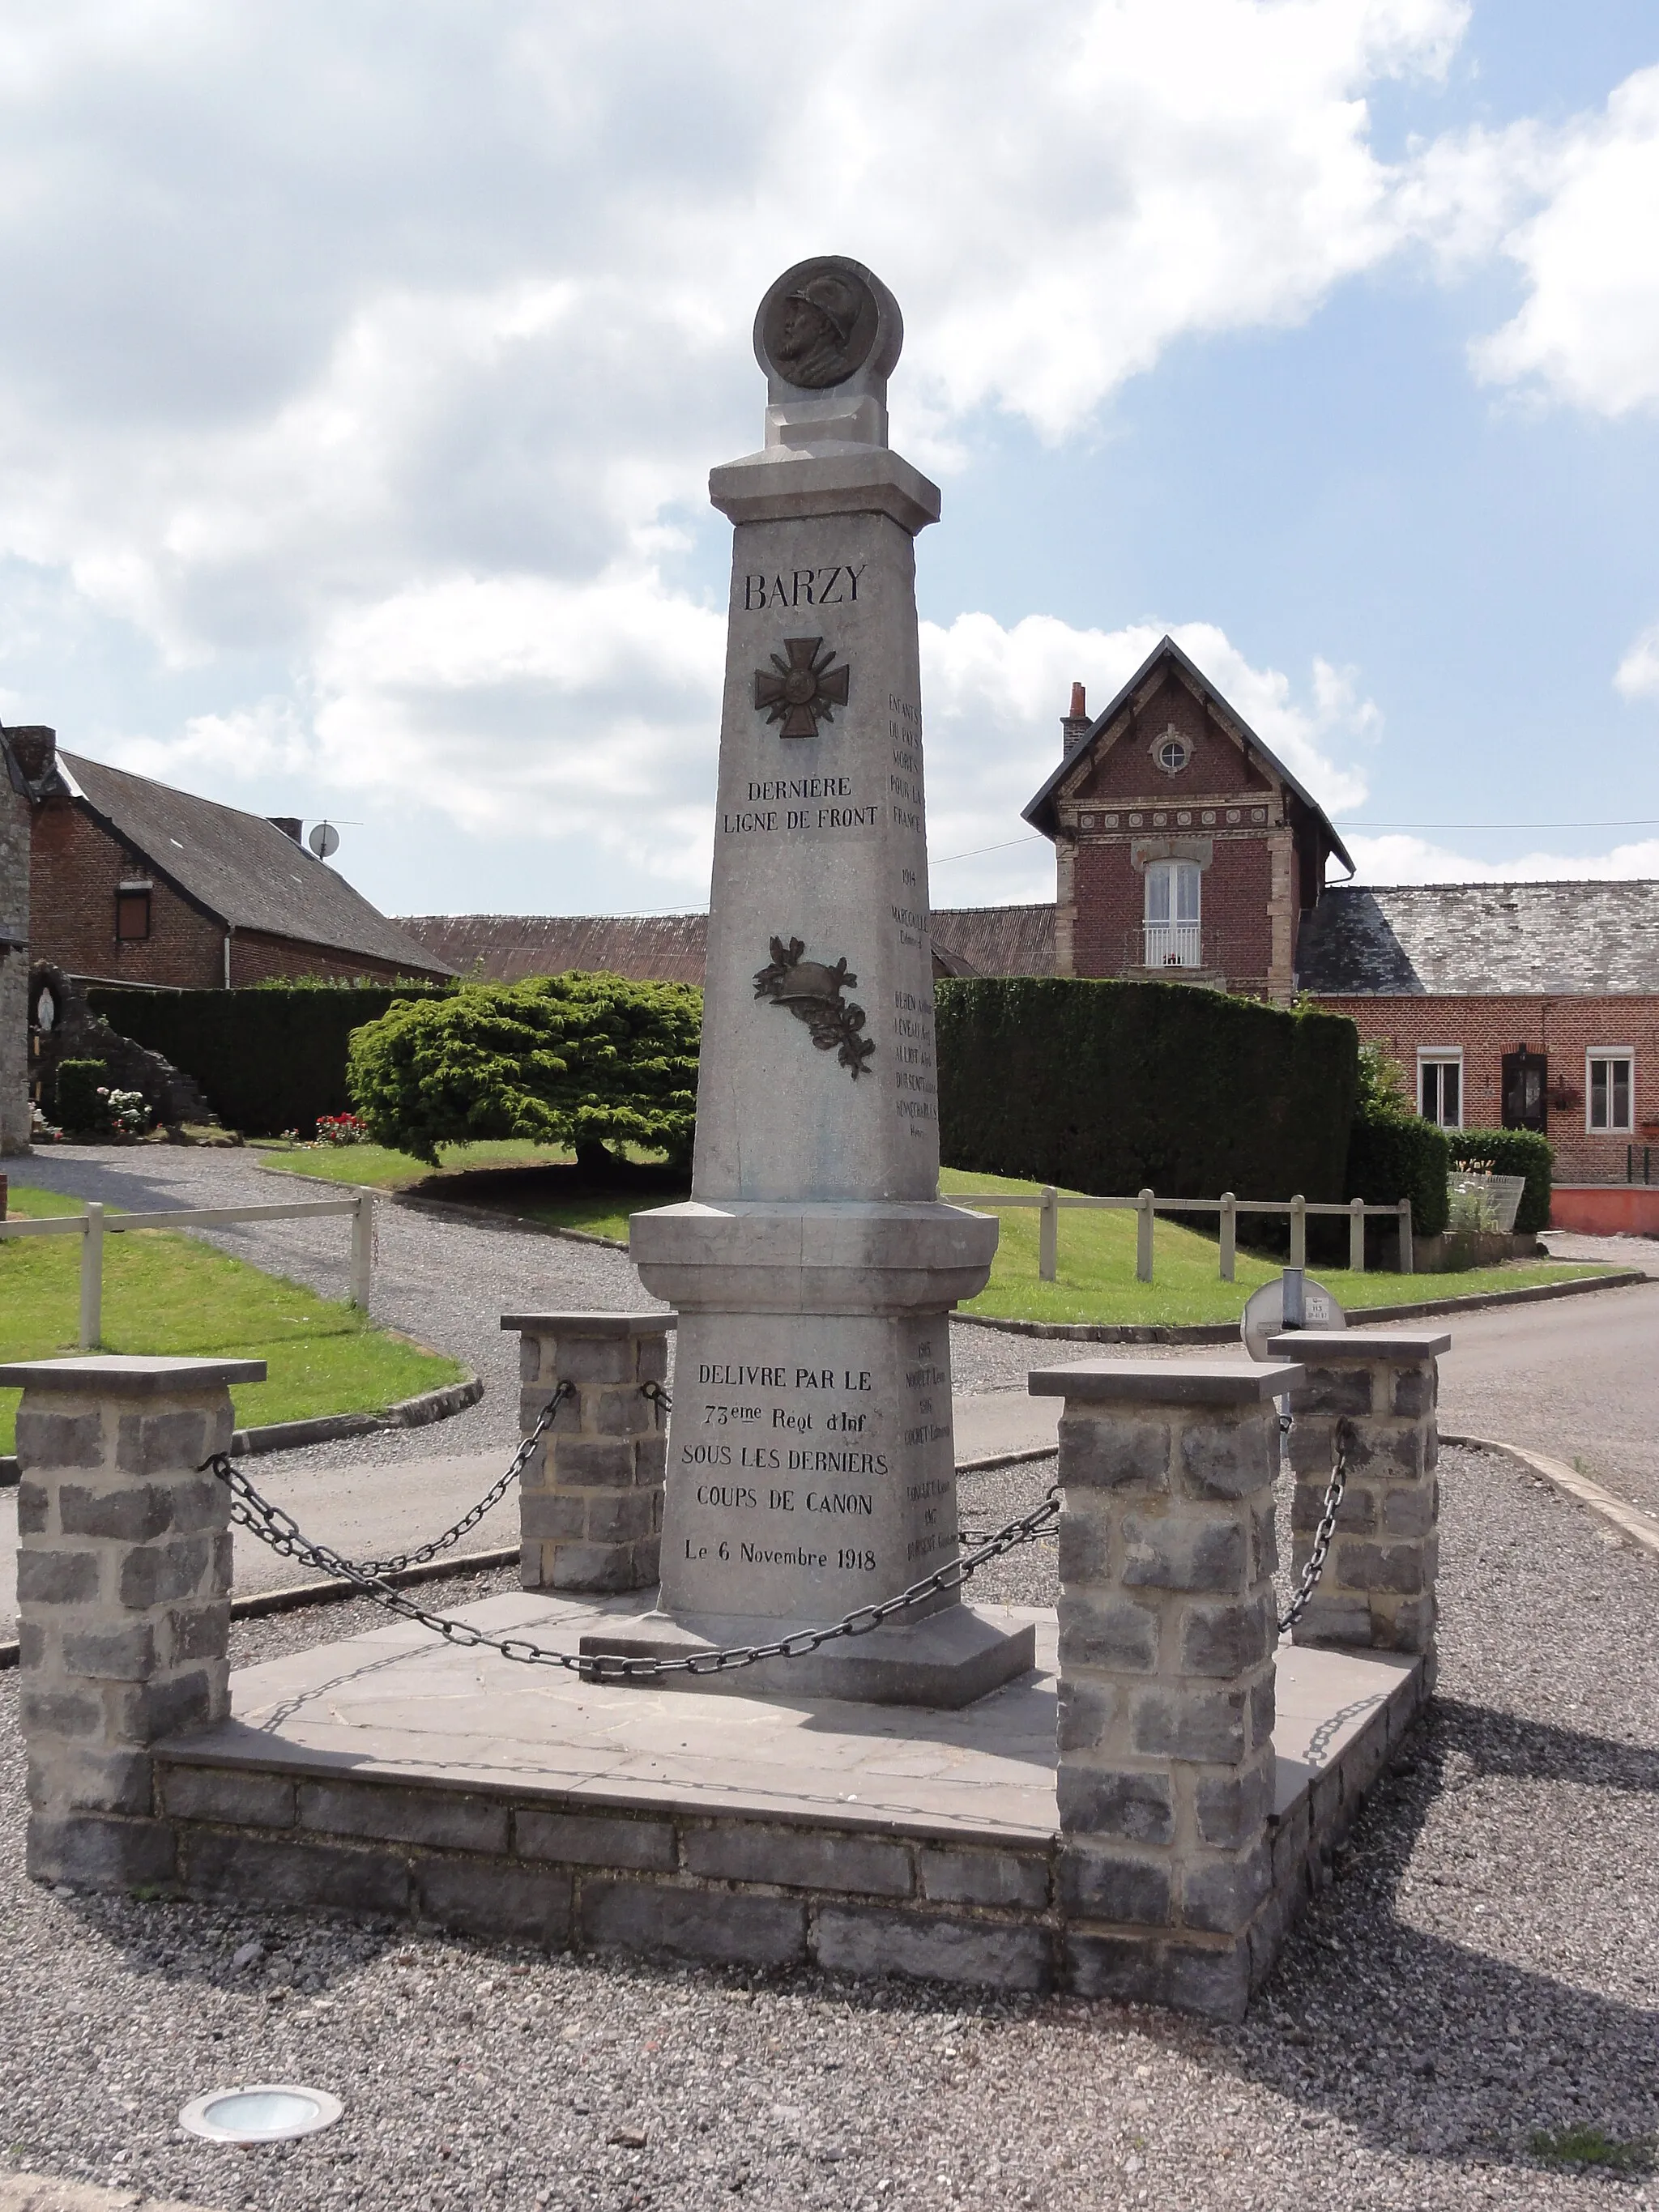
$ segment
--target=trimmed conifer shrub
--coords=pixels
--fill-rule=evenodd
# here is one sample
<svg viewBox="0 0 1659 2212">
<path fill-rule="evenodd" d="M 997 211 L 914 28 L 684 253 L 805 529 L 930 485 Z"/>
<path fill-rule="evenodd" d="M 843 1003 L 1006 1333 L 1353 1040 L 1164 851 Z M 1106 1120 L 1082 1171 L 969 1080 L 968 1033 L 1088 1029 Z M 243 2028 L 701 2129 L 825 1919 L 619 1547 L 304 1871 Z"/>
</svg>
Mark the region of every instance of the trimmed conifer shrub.
<svg viewBox="0 0 1659 2212">
<path fill-rule="evenodd" d="M 440 1000 L 401 1001 L 352 1035 L 347 1077 L 353 1103 L 374 1140 L 434 1162 L 440 1145 L 516 1138 L 573 1146 L 582 1167 L 604 1168 L 611 1144 L 631 1142 L 689 1162 L 694 1127 L 702 997 L 693 986 L 632 981 L 611 975 L 572 973 L 509 985 L 468 983 Z"/>
</svg>

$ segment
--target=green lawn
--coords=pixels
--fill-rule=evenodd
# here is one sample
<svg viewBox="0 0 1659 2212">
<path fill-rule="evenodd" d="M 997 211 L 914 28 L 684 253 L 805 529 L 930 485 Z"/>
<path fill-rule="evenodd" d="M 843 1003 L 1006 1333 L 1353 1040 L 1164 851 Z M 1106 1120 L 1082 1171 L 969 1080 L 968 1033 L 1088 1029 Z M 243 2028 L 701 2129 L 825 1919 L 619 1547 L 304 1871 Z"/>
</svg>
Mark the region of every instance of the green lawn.
<svg viewBox="0 0 1659 2212">
<path fill-rule="evenodd" d="M 461 1377 L 459 1364 L 374 1326 L 351 1308 L 260 1271 L 183 1233 L 146 1231 L 107 1237 L 104 1245 L 103 1348 L 118 1352 L 264 1358 L 270 1376 L 264 1384 L 238 1386 L 232 1394 L 239 1425 L 252 1425 L 340 1412 L 381 1411 L 393 1402 Z M 58 1356 L 76 1351 L 80 1239 L 68 1237 L 0 1240 L 0 1355 L 11 1359 Z M 20 1185 L 13 1176 L 9 1209 L 12 1218 L 69 1214 L 82 1210 L 77 1201 Z M 0 1391 L 0 1452 L 13 1450 L 17 1392 Z"/>
<path fill-rule="evenodd" d="M 1059 1232 L 1059 1280 L 1043 1284 L 1037 1275 L 1038 1216 L 1033 1207 L 1000 1212 L 1001 1235 L 990 1284 L 965 1312 L 1044 1322 L 1160 1323 L 1236 1320 L 1252 1290 L 1279 1274 L 1281 1262 L 1239 1251 L 1234 1283 L 1219 1281 L 1216 1240 L 1162 1218 L 1155 1228 L 1153 1283 L 1142 1285 L 1134 1278 L 1136 1220 L 1130 1211 L 1061 1211 Z M 287 1152 L 261 1149 L 261 1158 L 271 1166 L 481 1205 L 553 1227 L 574 1228 L 626 1243 L 629 1213 L 687 1196 L 687 1183 L 660 1166 L 629 1161 L 626 1184 L 588 1185 L 565 1157 L 524 1142 L 447 1148 L 437 1173 L 407 1155 L 369 1146 Z M 1512 1261 L 1498 1267 L 1409 1278 L 1316 1266 L 1313 1271 L 1345 1309 L 1474 1294 L 1606 1273 L 1597 1266 Z M 1035 1182 L 944 1170 L 942 1194 L 983 1189 L 1035 1194 Z"/>
<path fill-rule="evenodd" d="M 1280 1262 L 1238 1251 L 1235 1282 L 1219 1280 L 1217 1242 L 1164 1218 L 1154 1227 L 1154 1282 L 1144 1285 L 1135 1279 L 1136 1219 L 1132 1211 L 1060 1211 L 1057 1281 L 1045 1284 L 1037 1277 L 1038 1215 L 1035 1207 L 1000 1212 L 1001 1235 L 989 1285 L 963 1312 L 1043 1322 L 1162 1323 L 1236 1320 L 1252 1291 L 1280 1273 Z M 1405 1303 L 1415 1298 L 1465 1296 L 1610 1272 L 1595 1266 L 1518 1262 L 1462 1273 L 1407 1277 L 1316 1266 L 1312 1271 L 1345 1309 Z M 941 1194 L 975 1191 L 1036 1192 L 1033 1182 L 947 1170 L 941 1172 Z"/>
</svg>

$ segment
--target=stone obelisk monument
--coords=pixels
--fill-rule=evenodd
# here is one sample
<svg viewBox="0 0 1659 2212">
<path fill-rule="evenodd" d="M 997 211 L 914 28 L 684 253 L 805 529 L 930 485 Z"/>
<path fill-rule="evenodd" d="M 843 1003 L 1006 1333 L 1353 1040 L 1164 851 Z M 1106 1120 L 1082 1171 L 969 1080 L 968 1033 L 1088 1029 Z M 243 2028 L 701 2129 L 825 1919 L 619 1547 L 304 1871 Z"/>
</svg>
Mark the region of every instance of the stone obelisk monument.
<svg viewBox="0 0 1659 2212">
<path fill-rule="evenodd" d="M 938 489 L 888 447 L 885 386 L 902 342 L 897 303 L 868 269 L 830 256 L 789 270 L 761 302 L 754 343 L 769 384 L 764 450 L 712 471 L 711 500 L 735 524 L 692 1201 L 633 1217 L 631 1249 L 645 1285 L 680 1310 L 659 1611 L 595 1647 L 658 1651 L 773 1638 L 898 1593 L 955 1557 L 957 1547 L 947 1315 L 985 1284 L 998 1235 L 994 1221 L 940 1202 L 914 537 L 939 514 Z M 960 1601 L 952 1591 L 869 1635 L 744 1674 L 741 1686 L 945 1705 L 965 1703 L 1031 1664 L 1031 1634 Z"/>
</svg>

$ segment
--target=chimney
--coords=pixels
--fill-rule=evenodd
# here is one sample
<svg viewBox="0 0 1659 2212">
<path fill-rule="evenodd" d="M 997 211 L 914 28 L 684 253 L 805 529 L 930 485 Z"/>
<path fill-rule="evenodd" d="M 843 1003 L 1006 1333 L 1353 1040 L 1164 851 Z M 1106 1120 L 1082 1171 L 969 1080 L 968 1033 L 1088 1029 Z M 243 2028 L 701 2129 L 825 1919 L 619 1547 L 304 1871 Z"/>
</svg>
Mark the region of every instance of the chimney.
<svg viewBox="0 0 1659 2212">
<path fill-rule="evenodd" d="M 4 734 L 26 781 L 37 788 L 54 769 L 56 749 L 56 731 L 45 726 L 7 726 Z"/>
<path fill-rule="evenodd" d="M 270 817 L 268 820 L 288 837 L 297 844 L 301 842 L 302 817 Z"/>
<path fill-rule="evenodd" d="M 1085 684 L 1079 681 L 1072 684 L 1070 712 L 1061 720 L 1063 740 L 1063 758 L 1069 757 L 1086 736 L 1090 725 L 1090 718 L 1086 710 Z"/>
</svg>

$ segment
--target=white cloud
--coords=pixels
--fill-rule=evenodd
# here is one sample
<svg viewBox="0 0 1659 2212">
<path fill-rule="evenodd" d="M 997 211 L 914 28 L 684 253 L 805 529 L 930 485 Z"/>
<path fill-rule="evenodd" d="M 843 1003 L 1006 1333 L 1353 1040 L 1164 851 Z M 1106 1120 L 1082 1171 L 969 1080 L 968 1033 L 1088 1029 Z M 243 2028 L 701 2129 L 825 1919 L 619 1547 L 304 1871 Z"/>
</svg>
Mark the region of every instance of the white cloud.
<svg viewBox="0 0 1659 2212">
<path fill-rule="evenodd" d="M 1614 677 L 1615 688 L 1626 700 L 1659 699 L 1659 623 L 1644 630 L 1632 644 L 1620 664 Z"/>
<path fill-rule="evenodd" d="M 1498 861 L 1478 860 L 1413 835 L 1367 836 L 1345 831 L 1345 841 L 1356 860 L 1358 881 L 1373 884 L 1635 878 L 1659 877 L 1659 838 L 1624 843 L 1602 854 L 1588 856 L 1539 850 Z"/>
<path fill-rule="evenodd" d="M 1613 91 L 1602 112 L 1581 115 L 1553 131 L 1526 119 L 1500 131 L 1474 131 L 1420 150 L 1399 201 L 1401 219 L 1458 271 L 1496 249 L 1515 264 L 1524 280 L 1527 297 L 1514 317 L 1470 349 L 1476 373 L 1490 383 L 1511 385 L 1614 418 L 1659 402 L 1659 65 L 1637 71 Z"/>
<path fill-rule="evenodd" d="M 385 640 L 414 644 L 410 611 L 467 608 L 504 659 L 473 650 L 466 678 L 410 678 L 432 723 L 510 791 L 579 786 L 582 750 L 537 721 L 517 628 L 531 585 L 611 610 L 621 575 L 678 629 L 672 567 L 702 506 L 707 466 L 756 442 L 762 391 L 746 343 L 754 301 L 781 265 L 830 246 L 869 259 L 902 297 L 911 333 L 895 393 L 897 434 L 925 465 L 951 465 L 974 410 L 1008 410 L 1054 439 L 1076 433 L 1109 392 L 1182 336 L 1293 321 L 1398 242 L 1398 179 L 1370 149 L 1366 91 L 1386 76 L 1442 71 L 1468 13 L 1462 0 L 1076 0 L 1043 10 L 961 8 L 945 0 L 847 0 L 834 27 L 748 0 L 691 14 L 667 0 L 419 14 L 393 39 L 383 12 L 333 0 L 60 2 L 52 11 L 0 11 L 0 282 L 15 341 L 0 356 L 0 550 L 55 579 L 65 603 L 128 624 L 175 672 L 261 664 L 257 690 L 222 696 L 198 726 L 144 734 L 145 760 L 234 775 L 279 757 L 236 737 L 284 663 L 316 775 L 351 786 L 412 726 L 385 672 Z M 489 816 L 474 778 L 445 777 L 430 795 L 461 820 Z M 372 682 L 344 664 L 382 640 Z M 696 690 L 699 646 L 674 681 Z M 678 751 L 676 708 L 658 750 Z M 649 744 L 623 744 L 643 775 Z"/>
</svg>

